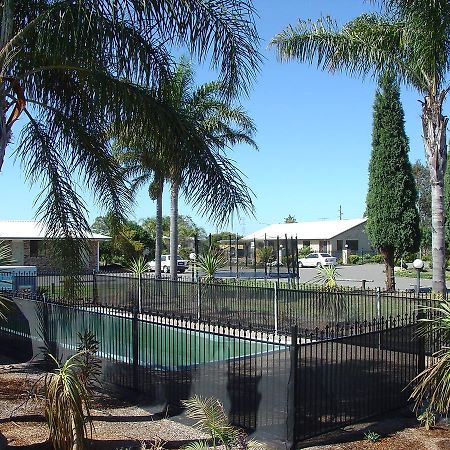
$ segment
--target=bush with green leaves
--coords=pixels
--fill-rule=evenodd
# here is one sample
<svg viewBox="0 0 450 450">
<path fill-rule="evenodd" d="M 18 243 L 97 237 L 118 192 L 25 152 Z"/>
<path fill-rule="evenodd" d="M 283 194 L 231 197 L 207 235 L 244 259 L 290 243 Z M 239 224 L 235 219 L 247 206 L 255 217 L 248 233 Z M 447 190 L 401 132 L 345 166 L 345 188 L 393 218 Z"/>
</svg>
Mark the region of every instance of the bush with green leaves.
<svg viewBox="0 0 450 450">
<path fill-rule="evenodd" d="M 258 263 L 264 266 L 268 263 L 274 260 L 274 252 L 273 247 L 267 246 L 263 246 L 265 247 L 258 247 L 256 250 L 256 258 Z"/>
<path fill-rule="evenodd" d="M 360 259 L 359 255 L 352 255 L 352 254 L 348 256 L 348 263 L 351 264 L 358 264 L 360 263 Z"/>
<path fill-rule="evenodd" d="M 378 254 L 371 256 L 371 262 L 373 263 L 380 264 L 384 263 L 384 259 L 383 255 L 379 254 Z"/>
<path fill-rule="evenodd" d="M 313 251 L 310 246 L 306 246 L 308 247 L 302 247 L 302 248 L 298 250 L 299 255 L 299 259 L 300 258 L 306 257 L 309 254 L 313 252 Z"/>
</svg>

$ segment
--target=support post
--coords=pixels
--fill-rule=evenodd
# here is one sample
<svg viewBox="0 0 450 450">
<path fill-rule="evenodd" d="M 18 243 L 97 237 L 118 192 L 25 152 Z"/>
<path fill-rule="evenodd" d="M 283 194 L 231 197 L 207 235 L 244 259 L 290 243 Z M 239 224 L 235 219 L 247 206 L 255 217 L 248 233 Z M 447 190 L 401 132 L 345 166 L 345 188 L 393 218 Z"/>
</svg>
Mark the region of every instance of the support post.
<svg viewBox="0 0 450 450">
<path fill-rule="evenodd" d="M 421 335 L 418 340 L 418 373 L 424 372 L 426 365 L 425 342 L 425 336 Z M 417 317 L 418 326 L 420 326 L 420 321 L 425 318 L 425 314 L 422 308 L 422 307 L 419 306 Z"/>
<path fill-rule="evenodd" d="M 275 335 L 278 335 L 278 282 L 274 282 L 274 325 Z"/>
<path fill-rule="evenodd" d="M 133 376 L 133 389 L 138 391 L 139 376 L 138 378 L 139 356 L 139 348 L 138 325 L 138 309 L 135 304 L 133 307 L 132 326 L 132 362 L 133 372 L 132 370 Z"/>
<path fill-rule="evenodd" d="M 93 303 L 94 305 L 98 303 L 98 291 L 96 275 L 96 271 L 94 269 L 92 273 L 93 277 L 93 299 L 92 297 Z"/>
<path fill-rule="evenodd" d="M 294 325 L 291 329 L 290 363 L 290 373 L 287 392 L 288 393 L 287 400 L 287 446 L 288 450 L 295 450 L 298 433 L 297 428 L 297 410 L 298 400 L 297 396 L 298 390 L 298 359 L 299 355 L 298 336 L 298 327 Z"/>
<path fill-rule="evenodd" d="M 197 280 L 197 319 L 200 320 L 201 320 L 201 281 L 199 277 Z"/>
</svg>

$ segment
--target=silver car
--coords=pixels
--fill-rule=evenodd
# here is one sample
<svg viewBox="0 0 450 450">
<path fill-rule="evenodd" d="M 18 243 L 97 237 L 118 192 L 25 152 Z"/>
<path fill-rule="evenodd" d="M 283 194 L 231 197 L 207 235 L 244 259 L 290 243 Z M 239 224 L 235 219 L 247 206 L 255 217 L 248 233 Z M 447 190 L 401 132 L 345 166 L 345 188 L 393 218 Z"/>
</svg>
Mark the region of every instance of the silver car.
<svg viewBox="0 0 450 450">
<path fill-rule="evenodd" d="M 299 267 L 313 267 L 332 266 L 336 266 L 336 258 L 327 253 L 322 253 L 316 252 L 318 253 L 313 253 L 309 254 L 304 258 L 299 259 Z"/>
</svg>

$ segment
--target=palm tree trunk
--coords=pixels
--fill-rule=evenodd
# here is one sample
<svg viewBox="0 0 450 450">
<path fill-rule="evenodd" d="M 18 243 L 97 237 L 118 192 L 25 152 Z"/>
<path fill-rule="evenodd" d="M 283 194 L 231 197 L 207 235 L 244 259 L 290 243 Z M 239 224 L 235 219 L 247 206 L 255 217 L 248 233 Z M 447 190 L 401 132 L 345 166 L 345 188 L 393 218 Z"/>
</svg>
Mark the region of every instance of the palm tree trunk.
<svg viewBox="0 0 450 450">
<path fill-rule="evenodd" d="M 177 267 L 178 245 L 178 204 L 179 184 L 178 180 L 173 179 L 171 183 L 171 204 L 170 227 L 170 275 L 172 280 L 177 281 Z"/>
<path fill-rule="evenodd" d="M 11 137 L 11 129 L 7 122 L 6 114 L 7 112 L 7 101 L 3 83 L 5 82 L 2 79 L 0 90 L 0 172 L 3 165 L 6 148 L 10 141 Z M 5 0 L 3 3 L 0 36 L 0 50 L 8 43 L 12 36 L 14 13 L 14 0 Z"/>
<path fill-rule="evenodd" d="M 163 232 L 162 225 L 162 199 L 164 183 L 163 177 L 158 181 L 159 185 L 158 194 L 156 200 L 156 227 L 155 250 L 155 277 L 159 279 L 161 276 L 161 264 L 162 242 L 162 236 Z"/>
<path fill-rule="evenodd" d="M 432 207 L 432 251 L 433 275 L 432 288 L 434 292 L 444 295 L 446 291 L 445 274 L 446 263 L 445 252 L 445 215 L 443 189 L 444 187 L 444 178 L 447 160 L 446 135 L 446 129 L 448 118 L 442 115 L 442 105 L 447 91 L 443 91 L 438 95 L 431 95 L 426 97 L 422 105 L 422 118 L 423 136 L 428 167 L 430 172 Z"/>
</svg>

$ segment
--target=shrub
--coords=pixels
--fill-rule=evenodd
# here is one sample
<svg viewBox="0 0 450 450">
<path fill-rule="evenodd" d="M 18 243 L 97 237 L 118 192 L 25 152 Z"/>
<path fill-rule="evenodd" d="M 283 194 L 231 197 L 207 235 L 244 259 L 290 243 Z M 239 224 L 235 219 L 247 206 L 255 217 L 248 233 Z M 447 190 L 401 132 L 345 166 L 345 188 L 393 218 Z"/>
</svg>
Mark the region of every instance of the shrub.
<svg viewBox="0 0 450 450">
<path fill-rule="evenodd" d="M 348 258 L 348 263 L 351 264 L 358 264 L 360 261 L 360 257 L 357 255 L 349 255 Z"/>
<path fill-rule="evenodd" d="M 371 262 L 379 264 L 382 263 L 384 263 L 384 259 L 383 255 L 379 254 L 378 254 L 371 256 Z"/>
</svg>

